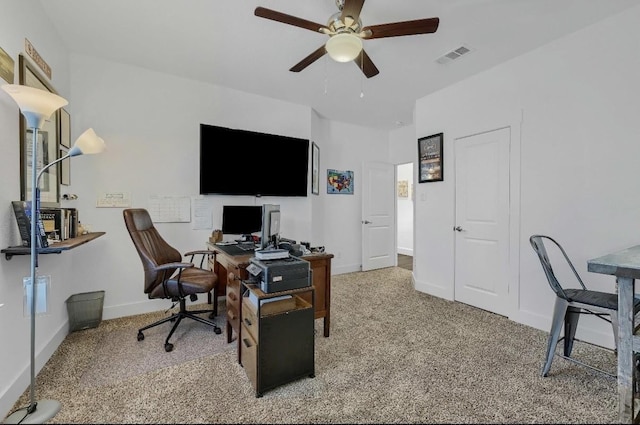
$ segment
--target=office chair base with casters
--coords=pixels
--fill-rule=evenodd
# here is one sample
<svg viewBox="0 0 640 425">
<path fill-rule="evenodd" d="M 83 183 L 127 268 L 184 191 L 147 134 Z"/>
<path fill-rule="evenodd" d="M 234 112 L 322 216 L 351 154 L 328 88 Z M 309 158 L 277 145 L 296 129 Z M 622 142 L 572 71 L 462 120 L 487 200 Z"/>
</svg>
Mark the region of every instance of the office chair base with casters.
<svg viewBox="0 0 640 425">
<path fill-rule="evenodd" d="M 137 338 L 138 342 L 144 340 L 144 336 L 143 331 L 170 321 L 174 323 L 165 341 L 164 347 L 166 352 L 172 351 L 174 346 L 169 341 L 183 318 L 189 318 L 195 320 L 204 324 L 212 326 L 215 334 L 221 334 L 222 330 L 215 322 L 198 316 L 198 314 L 210 313 L 209 316 L 211 320 L 216 315 L 210 310 L 186 310 L 186 302 L 184 298 L 180 300 L 180 311 L 144 327 L 138 330 Z"/>
</svg>

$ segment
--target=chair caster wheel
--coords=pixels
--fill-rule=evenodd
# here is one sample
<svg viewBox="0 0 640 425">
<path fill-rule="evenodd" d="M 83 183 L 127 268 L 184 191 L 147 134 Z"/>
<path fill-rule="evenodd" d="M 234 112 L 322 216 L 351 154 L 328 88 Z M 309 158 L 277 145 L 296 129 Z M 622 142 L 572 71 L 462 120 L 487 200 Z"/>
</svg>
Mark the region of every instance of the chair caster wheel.
<svg viewBox="0 0 640 425">
<path fill-rule="evenodd" d="M 214 333 L 217 334 L 221 334 L 222 332 L 222 331 L 219 327 L 215 327 L 214 329 Z"/>
<path fill-rule="evenodd" d="M 172 351 L 174 346 L 172 345 L 174 344 L 169 343 L 165 343 L 165 347 L 164 347 L 166 352 L 170 352 Z"/>
<path fill-rule="evenodd" d="M 137 339 L 139 341 L 145 340 L 144 339 L 144 334 L 142 332 L 138 332 Z"/>
</svg>

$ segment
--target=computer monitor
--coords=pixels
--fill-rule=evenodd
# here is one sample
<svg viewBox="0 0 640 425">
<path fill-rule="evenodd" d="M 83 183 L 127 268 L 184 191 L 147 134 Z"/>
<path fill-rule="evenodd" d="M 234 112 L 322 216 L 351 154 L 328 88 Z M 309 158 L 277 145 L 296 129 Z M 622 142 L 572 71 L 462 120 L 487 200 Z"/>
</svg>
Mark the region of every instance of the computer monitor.
<svg viewBox="0 0 640 425">
<path fill-rule="evenodd" d="M 241 235 L 245 241 L 251 234 L 259 232 L 262 230 L 263 215 L 261 206 L 224 205 L 222 217 L 222 233 L 225 235 Z"/>
<path fill-rule="evenodd" d="M 272 204 L 264 204 L 262 207 L 262 221 L 261 242 L 260 247 L 261 249 L 270 248 L 277 248 L 278 244 L 280 229 L 280 205 Z"/>
</svg>

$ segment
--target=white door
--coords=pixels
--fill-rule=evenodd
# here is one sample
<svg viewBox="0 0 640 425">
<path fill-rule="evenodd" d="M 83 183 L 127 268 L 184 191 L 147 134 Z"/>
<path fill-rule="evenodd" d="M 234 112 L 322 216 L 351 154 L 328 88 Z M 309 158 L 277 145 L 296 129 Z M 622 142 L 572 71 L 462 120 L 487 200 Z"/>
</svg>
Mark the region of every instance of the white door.
<svg viewBox="0 0 640 425">
<path fill-rule="evenodd" d="M 362 191 L 363 195 L 362 204 L 362 270 L 364 271 L 394 266 L 396 265 L 395 237 L 395 165 L 379 162 L 368 162 L 363 165 Z"/>
<path fill-rule="evenodd" d="M 455 140 L 455 198 L 456 206 L 454 231 L 455 237 L 455 300 L 503 315 L 508 314 L 509 233 L 509 168 L 510 128 L 505 128 Z"/>
</svg>

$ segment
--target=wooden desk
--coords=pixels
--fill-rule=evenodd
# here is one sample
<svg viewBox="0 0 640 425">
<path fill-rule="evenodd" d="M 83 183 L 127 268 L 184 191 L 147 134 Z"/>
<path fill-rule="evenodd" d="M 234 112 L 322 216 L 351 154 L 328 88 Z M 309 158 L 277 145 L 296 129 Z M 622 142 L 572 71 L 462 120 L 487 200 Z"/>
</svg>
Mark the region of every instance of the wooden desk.
<svg viewBox="0 0 640 425">
<path fill-rule="evenodd" d="M 241 355 L 240 332 L 241 320 L 242 290 L 241 280 L 249 278 L 245 268 L 249 263 L 250 258 L 253 257 L 253 252 L 242 255 L 232 255 L 224 251 L 221 247 L 214 244 L 208 244 L 209 249 L 216 252 L 215 260 L 215 264 L 210 264 L 210 268 L 218 275 L 218 286 L 215 292 L 216 296 L 212 301 L 217 307 L 217 295 L 224 293 L 226 300 L 226 326 L 227 344 L 233 341 L 233 331 L 238 341 L 238 348 L 237 353 L 238 363 L 241 363 Z M 217 308 L 214 308 L 215 313 L 217 314 Z"/>
<path fill-rule="evenodd" d="M 330 333 L 331 276 L 331 260 L 334 256 L 333 254 L 323 253 L 319 253 L 302 256 L 301 258 L 310 262 L 310 268 L 312 271 L 312 284 L 315 289 L 315 302 L 313 303 L 315 311 L 315 319 L 324 318 L 324 337 L 329 337 Z M 304 293 L 300 296 L 310 303 L 312 302 L 310 293 Z"/>
<path fill-rule="evenodd" d="M 637 423 L 634 405 L 634 351 L 640 351 L 640 336 L 634 335 L 634 307 L 635 279 L 640 278 L 640 244 L 633 247 L 597 258 L 588 261 L 588 271 L 598 273 L 616 276 L 618 287 L 618 325 L 617 358 L 618 408 L 618 423 Z"/>
<path fill-rule="evenodd" d="M 224 251 L 225 248 L 211 243 L 207 243 L 209 249 L 216 252 L 216 263 L 209 266 L 218 274 L 218 286 L 216 294 L 226 294 L 227 322 L 227 343 L 233 342 L 233 330 L 238 337 L 240 333 L 242 300 L 241 281 L 249 278 L 245 268 L 253 256 L 252 252 L 241 255 L 231 255 Z M 324 337 L 329 337 L 330 331 L 331 278 L 331 260 L 335 255 L 326 253 L 319 253 L 302 256 L 302 259 L 309 261 L 315 293 L 315 302 L 310 298 L 314 295 L 309 293 L 301 294 L 301 297 L 314 306 L 314 319 L 324 318 L 324 327 L 323 331 Z M 241 358 L 241 347 L 238 342 L 238 362 Z M 217 306 L 217 299 L 213 301 Z"/>
</svg>

